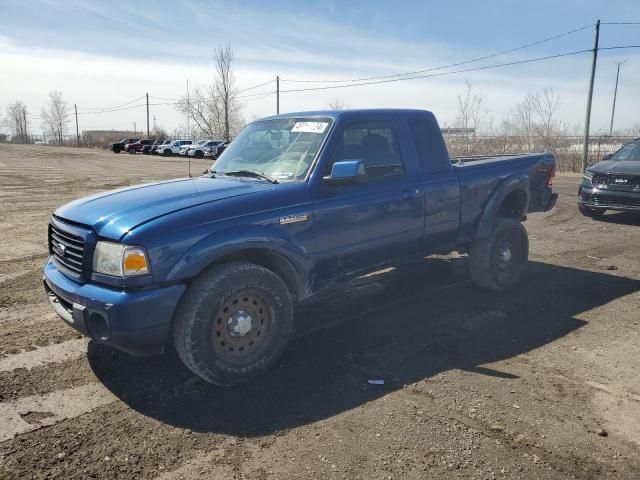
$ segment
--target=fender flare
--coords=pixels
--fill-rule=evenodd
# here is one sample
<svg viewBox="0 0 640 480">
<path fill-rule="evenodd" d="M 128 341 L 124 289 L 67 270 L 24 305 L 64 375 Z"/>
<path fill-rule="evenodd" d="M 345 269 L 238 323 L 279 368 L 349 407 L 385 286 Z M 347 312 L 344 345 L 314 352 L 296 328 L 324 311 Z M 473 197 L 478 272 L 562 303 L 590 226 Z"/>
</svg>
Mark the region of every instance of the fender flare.
<svg viewBox="0 0 640 480">
<path fill-rule="evenodd" d="M 251 250 L 263 250 L 268 251 L 272 259 L 286 275 L 288 282 L 293 288 L 298 298 L 305 298 L 310 294 L 311 288 L 310 280 L 313 264 L 308 254 L 304 248 L 291 242 L 290 237 L 276 235 L 274 231 L 264 226 L 241 227 L 231 227 L 216 232 L 202 239 L 186 251 L 171 268 L 165 278 L 168 282 L 188 280 L 194 278 L 206 269 L 221 259 L 230 255 Z"/>
<path fill-rule="evenodd" d="M 528 205 L 530 197 L 529 178 L 527 174 L 517 174 L 505 178 L 494 190 L 486 204 L 483 212 L 480 218 L 474 237 L 474 241 L 483 241 L 490 237 L 495 219 L 497 217 L 500 207 L 507 196 L 515 191 L 522 191 L 524 194 L 523 216 L 528 212 Z"/>
</svg>

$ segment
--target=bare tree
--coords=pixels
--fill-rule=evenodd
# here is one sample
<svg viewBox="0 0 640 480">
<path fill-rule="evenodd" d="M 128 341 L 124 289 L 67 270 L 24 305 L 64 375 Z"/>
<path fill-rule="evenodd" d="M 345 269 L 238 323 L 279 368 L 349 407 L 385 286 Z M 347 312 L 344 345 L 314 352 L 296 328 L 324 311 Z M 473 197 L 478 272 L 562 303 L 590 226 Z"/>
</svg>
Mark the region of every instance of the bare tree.
<svg viewBox="0 0 640 480">
<path fill-rule="evenodd" d="M 554 93 L 553 89 L 546 88 L 540 93 L 536 93 L 533 97 L 533 110 L 536 116 L 538 134 L 542 142 L 542 146 L 550 150 L 554 148 L 554 138 L 559 134 L 560 126 L 555 118 L 560 106 L 560 100 L 558 95 Z"/>
<path fill-rule="evenodd" d="M 513 122 L 515 130 L 513 133 L 519 135 L 522 139 L 526 146 L 526 150 L 530 151 L 534 149 L 535 122 L 534 117 L 534 96 L 530 93 L 528 93 L 521 103 L 517 104 L 513 112 Z"/>
<path fill-rule="evenodd" d="M 197 129 L 207 137 L 214 138 L 222 136 L 224 130 L 223 117 L 214 84 L 203 88 L 197 86 L 189 94 L 189 99 L 186 95 L 178 100 L 177 109 L 184 114 L 189 116 L 195 124 Z"/>
<path fill-rule="evenodd" d="M 202 88 L 196 86 L 193 91 L 179 99 L 177 103 L 177 109 L 193 120 L 199 132 L 211 138 L 222 138 L 229 141 L 244 125 L 244 120 L 241 113 L 241 106 L 237 98 L 237 90 L 235 86 L 235 78 L 233 70 L 233 52 L 230 45 L 223 47 L 218 47 L 214 53 L 215 71 L 215 78 L 212 84 Z"/>
<path fill-rule="evenodd" d="M 218 47 L 215 52 L 214 57 L 216 68 L 216 74 L 215 87 L 221 106 L 224 127 L 223 134 L 225 140 L 230 141 L 233 131 L 239 129 L 240 124 L 243 123 L 240 113 L 240 107 L 237 101 L 237 90 L 235 86 L 235 76 L 233 70 L 233 61 L 234 55 L 229 43 L 224 47 Z"/>
<path fill-rule="evenodd" d="M 329 101 L 325 104 L 325 108 L 328 110 L 344 110 L 350 108 L 349 104 L 340 98 L 336 97 Z"/>
<path fill-rule="evenodd" d="M 49 94 L 49 104 L 41 109 L 41 116 L 45 125 L 58 144 L 63 144 L 63 138 L 69 118 L 69 106 L 62 96 L 62 92 L 58 91 L 51 91 Z"/>
<path fill-rule="evenodd" d="M 466 80 L 466 88 L 463 94 L 458 96 L 458 115 L 455 123 L 457 128 L 463 129 L 465 133 L 466 154 L 472 154 L 475 149 L 477 141 L 477 133 L 482 127 L 482 122 L 486 114 L 482 108 L 484 97 L 482 93 L 475 93 L 472 84 Z"/>
<path fill-rule="evenodd" d="M 11 132 L 12 142 L 28 143 L 28 135 L 29 115 L 26 106 L 22 100 L 17 100 L 6 107 L 6 115 L 3 122 L 6 127 Z"/>
</svg>

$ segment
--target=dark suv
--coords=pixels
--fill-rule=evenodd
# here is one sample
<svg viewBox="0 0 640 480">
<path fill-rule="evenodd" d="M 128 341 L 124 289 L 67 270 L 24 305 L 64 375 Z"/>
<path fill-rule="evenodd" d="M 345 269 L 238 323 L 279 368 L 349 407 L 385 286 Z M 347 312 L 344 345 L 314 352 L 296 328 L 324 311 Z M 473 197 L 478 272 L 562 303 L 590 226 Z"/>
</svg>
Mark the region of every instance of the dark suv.
<svg viewBox="0 0 640 480">
<path fill-rule="evenodd" d="M 582 179 L 578 192 L 578 208 L 583 215 L 591 217 L 601 215 L 607 210 L 631 211 L 640 212 L 640 137 L 625 145 L 612 155 L 606 155 L 601 162 L 587 169 Z"/>
<path fill-rule="evenodd" d="M 123 139 L 121 142 L 112 143 L 109 148 L 115 153 L 120 153 L 120 152 L 125 150 L 125 145 L 134 143 L 139 141 L 141 139 L 137 138 L 131 138 L 127 139 Z"/>
</svg>

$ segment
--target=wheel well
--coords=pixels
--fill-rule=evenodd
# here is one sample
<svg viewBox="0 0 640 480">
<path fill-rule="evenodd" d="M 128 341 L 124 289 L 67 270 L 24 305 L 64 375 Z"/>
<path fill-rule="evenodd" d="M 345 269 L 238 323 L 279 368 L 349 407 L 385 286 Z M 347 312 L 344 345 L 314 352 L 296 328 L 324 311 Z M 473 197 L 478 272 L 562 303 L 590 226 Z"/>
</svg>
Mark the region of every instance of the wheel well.
<svg viewBox="0 0 640 480">
<path fill-rule="evenodd" d="M 234 252 L 226 255 L 216 260 L 210 267 L 231 261 L 243 261 L 259 265 L 272 271 L 281 278 L 294 298 L 300 298 L 303 294 L 302 284 L 299 273 L 291 262 L 284 256 L 272 250 L 259 248 L 257 249 L 247 249 Z"/>
<path fill-rule="evenodd" d="M 497 212 L 498 216 L 519 219 L 523 218 L 526 214 L 525 210 L 527 203 L 527 194 L 522 190 L 514 190 L 507 195 L 502 202 Z"/>
</svg>

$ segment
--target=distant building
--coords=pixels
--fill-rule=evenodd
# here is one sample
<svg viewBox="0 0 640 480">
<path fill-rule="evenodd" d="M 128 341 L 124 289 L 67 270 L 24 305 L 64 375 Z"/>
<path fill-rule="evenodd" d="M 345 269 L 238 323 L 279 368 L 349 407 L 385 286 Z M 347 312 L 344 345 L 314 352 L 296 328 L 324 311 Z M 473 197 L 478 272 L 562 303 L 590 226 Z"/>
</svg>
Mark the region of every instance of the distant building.
<svg viewBox="0 0 640 480">
<path fill-rule="evenodd" d="M 0 143 L 7 143 L 8 141 L 8 135 L 6 134 L 0 133 Z"/>
</svg>

